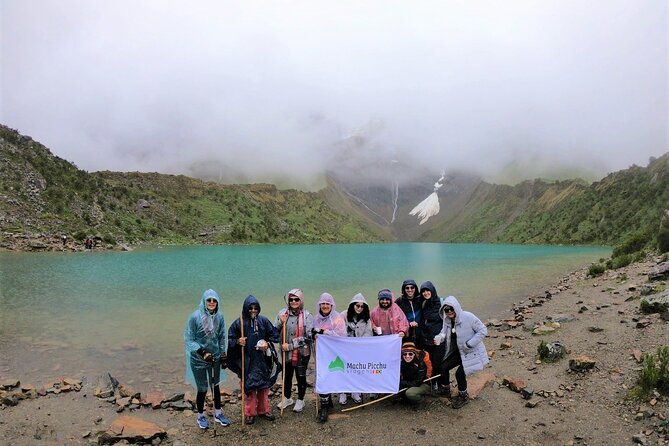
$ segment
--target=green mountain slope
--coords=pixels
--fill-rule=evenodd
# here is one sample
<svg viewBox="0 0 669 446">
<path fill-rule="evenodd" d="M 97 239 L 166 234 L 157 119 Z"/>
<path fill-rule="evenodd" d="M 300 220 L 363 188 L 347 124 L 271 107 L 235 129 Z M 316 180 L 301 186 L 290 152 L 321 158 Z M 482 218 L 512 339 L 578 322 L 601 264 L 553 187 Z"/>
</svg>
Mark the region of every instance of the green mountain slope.
<svg viewBox="0 0 669 446">
<path fill-rule="evenodd" d="M 78 240 L 96 235 L 107 243 L 292 243 L 369 242 L 382 240 L 379 235 L 371 232 L 356 219 L 333 211 L 326 202 L 322 193 L 310 193 L 293 190 L 278 190 L 275 186 L 265 184 L 243 185 L 223 185 L 180 176 L 146 173 L 85 172 L 68 162 L 55 156 L 44 146 L 4 126 L 0 127 L 0 224 L 3 234 L 2 245 L 11 249 L 18 240 L 67 236 Z"/>
</svg>

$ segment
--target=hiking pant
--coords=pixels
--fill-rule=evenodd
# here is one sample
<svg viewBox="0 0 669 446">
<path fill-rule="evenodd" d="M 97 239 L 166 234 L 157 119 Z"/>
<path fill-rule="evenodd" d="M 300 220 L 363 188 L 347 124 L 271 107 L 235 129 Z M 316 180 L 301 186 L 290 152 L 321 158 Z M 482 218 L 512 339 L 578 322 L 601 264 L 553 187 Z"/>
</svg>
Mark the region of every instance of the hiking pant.
<svg viewBox="0 0 669 446">
<path fill-rule="evenodd" d="M 245 396 L 244 412 L 246 417 L 253 417 L 270 413 L 269 394 L 269 388 L 264 388 L 266 389 L 253 390 Z"/>
<path fill-rule="evenodd" d="M 308 363 L 310 356 L 299 357 L 297 362 L 302 361 L 304 365 L 293 366 L 292 361 L 287 357 L 285 367 L 285 376 L 283 377 L 284 393 L 285 398 L 291 398 L 292 390 L 292 383 L 294 372 L 296 377 L 298 393 L 298 399 L 304 400 L 307 386 L 306 373 L 306 365 Z"/>
<path fill-rule="evenodd" d="M 206 394 L 208 392 L 204 391 L 205 392 L 197 392 L 196 399 L 196 406 L 198 413 L 204 413 L 204 406 Z M 219 386 L 215 384 L 213 398 L 214 406 L 217 410 L 221 408 L 221 395 Z"/>
<path fill-rule="evenodd" d="M 422 384 L 419 386 L 413 387 L 409 387 L 405 392 L 405 398 L 411 402 L 416 403 L 420 402 L 422 396 L 430 392 L 430 386 L 427 384 Z"/>
<path fill-rule="evenodd" d="M 445 344 L 443 343 L 439 345 L 425 345 L 423 348 L 429 355 L 432 366 L 432 377 L 442 373 L 441 364 L 445 354 Z M 434 382 L 437 380 L 433 380 L 429 382 Z"/>
<path fill-rule="evenodd" d="M 440 383 L 446 386 L 450 386 L 450 370 L 458 367 L 455 373 L 456 380 L 459 392 L 467 390 L 467 382 L 460 355 L 457 350 L 454 354 L 452 354 L 441 363 L 441 371 L 442 375 L 440 379 Z"/>
</svg>

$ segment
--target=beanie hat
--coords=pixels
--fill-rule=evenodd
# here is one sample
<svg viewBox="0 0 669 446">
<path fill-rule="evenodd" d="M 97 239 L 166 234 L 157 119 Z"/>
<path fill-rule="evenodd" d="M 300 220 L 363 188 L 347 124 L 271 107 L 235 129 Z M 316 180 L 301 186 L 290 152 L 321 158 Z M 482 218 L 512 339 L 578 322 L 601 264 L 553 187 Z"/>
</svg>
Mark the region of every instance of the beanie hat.
<svg viewBox="0 0 669 446">
<path fill-rule="evenodd" d="M 393 299 L 393 294 L 391 290 L 387 288 L 384 288 L 378 292 L 378 299 Z"/>
</svg>

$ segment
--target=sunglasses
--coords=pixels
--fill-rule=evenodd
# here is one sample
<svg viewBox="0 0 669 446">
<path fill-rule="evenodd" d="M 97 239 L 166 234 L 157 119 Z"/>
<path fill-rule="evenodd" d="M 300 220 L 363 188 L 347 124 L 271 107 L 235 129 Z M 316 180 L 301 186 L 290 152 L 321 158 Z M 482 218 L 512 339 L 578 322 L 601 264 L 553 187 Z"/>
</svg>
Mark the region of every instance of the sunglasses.
<svg viewBox="0 0 669 446">
<path fill-rule="evenodd" d="M 364 304 L 355 304 L 355 306 L 354 304 L 355 308 L 362 308 L 360 309 L 364 308 Z"/>
<path fill-rule="evenodd" d="M 447 312 L 454 312 L 454 309 L 452 308 L 444 308 L 444 311 Z"/>
<path fill-rule="evenodd" d="M 403 351 L 402 356 L 409 357 L 413 357 L 414 355 L 414 353 L 412 352 L 404 352 Z"/>
<path fill-rule="evenodd" d="M 404 287 L 406 288 L 404 289 L 409 290 L 414 290 L 417 288 L 414 286 L 408 285 Z"/>
<path fill-rule="evenodd" d="M 207 297 L 206 302 L 216 302 L 216 299 L 214 298 L 208 298 Z"/>
<path fill-rule="evenodd" d="M 288 299 L 290 303 L 291 302 L 299 302 L 300 300 L 301 299 L 296 297 L 294 298 L 290 298 Z"/>
<path fill-rule="evenodd" d="M 250 306 L 249 309 L 249 311 L 259 311 L 259 307 L 255 306 Z"/>
</svg>

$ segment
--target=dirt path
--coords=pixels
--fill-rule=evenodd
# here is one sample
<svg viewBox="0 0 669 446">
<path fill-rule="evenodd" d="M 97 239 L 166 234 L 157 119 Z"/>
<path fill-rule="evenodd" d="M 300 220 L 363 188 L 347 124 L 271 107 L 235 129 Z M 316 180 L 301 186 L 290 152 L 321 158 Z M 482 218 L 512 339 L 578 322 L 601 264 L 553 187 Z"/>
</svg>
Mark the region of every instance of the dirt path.
<svg viewBox="0 0 669 446">
<path fill-rule="evenodd" d="M 282 444 L 315 445 L 330 443 L 353 445 L 399 444 L 518 445 L 608 445 L 633 444 L 633 435 L 647 444 L 669 444 L 669 426 L 665 418 L 669 413 L 668 398 L 639 402 L 626 399 L 629 390 L 636 382 L 640 365 L 634 358 L 634 350 L 654 353 L 660 345 L 669 345 L 669 324 L 656 315 L 639 314 L 638 286 L 644 283 L 656 263 L 650 261 L 605 274 L 595 279 L 585 277 L 585 271 L 578 271 L 547 288 L 552 294 L 551 298 L 517 303 L 516 308 L 525 307 L 523 321 L 516 327 L 490 326 L 486 346 L 494 354 L 486 372 L 494 373 L 498 378 L 466 406 L 458 410 L 451 409 L 446 398 L 429 396 L 418 410 L 385 401 L 361 410 L 341 414 L 337 403 L 328 423 L 320 425 L 316 420 L 315 403 L 310 389 L 306 411 L 298 415 L 289 410 L 274 423 L 259 419 L 254 426 L 240 427 L 240 403 L 226 404 L 223 410 L 235 423 L 227 429 L 219 426 L 203 432 L 196 427 L 194 413 L 145 408 L 122 413 L 155 423 L 167 430 L 167 437 L 159 444 L 178 445 L 252 444 L 278 445 Z M 114 404 L 94 398 L 91 387 L 85 387 L 80 391 L 23 400 L 17 406 L 0 409 L 0 443 L 21 445 L 40 444 L 97 444 L 97 433 L 106 430 L 119 415 Z M 541 340 L 562 342 L 569 351 L 568 356 L 556 363 L 536 363 L 537 345 Z M 569 372 L 569 358 L 584 354 L 597 361 L 594 370 L 586 373 Z M 567 318 L 554 333 L 535 337 L 528 328 L 563 316 Z M 523 381 L 534 394 L 528 401 L 502 384 L 504 376 Z M 637 328 L 636 320 L 646 316 L 651 322 L 646 328 Z M 499 320 L 514 319 L 515 313 L 511 310 L 497 316 Z M 276 395 L 272 400 L 273 406 L 279 401 Z"/>
</svg>

